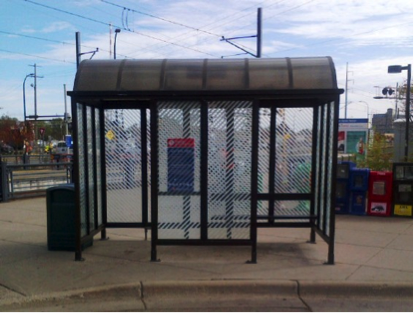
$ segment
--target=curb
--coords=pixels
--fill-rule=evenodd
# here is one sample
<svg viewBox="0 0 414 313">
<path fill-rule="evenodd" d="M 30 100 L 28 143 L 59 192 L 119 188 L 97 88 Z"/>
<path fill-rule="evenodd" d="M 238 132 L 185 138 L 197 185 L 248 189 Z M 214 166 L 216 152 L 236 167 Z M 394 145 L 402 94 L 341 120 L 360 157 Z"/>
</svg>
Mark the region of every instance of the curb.
<svg viewBox="0 0 414 313">
<path fill-rule="evenodd" d="M 372 298 L 378 297 L 385 298 L 413 298 L 413 283 L 402 282 L 400 283 L 392 283 L 386 282 L 378 283 L 356 282 L 344 282 L 322 281 L 303 281 L 299 283 L 299 293 L 301 297 L 333 297 L 337 298 L 344 297 L 351 298 L 349 297 Z"/>
<path fill-rule="evenodd" d="M 294 281 L 274 281 L 252 280 L 215 280 L 213 281 L 171 281 L 143 282 L 143 297 L 144 299 L 152 297 L 170 297 L 183 296 L 202 297 L 206 296 L 219 297 L 233 295 L 243 296 L 260 295 L 264 296 L 268 295 L 277 296 L 275 295 L 297 297 L 298 293 L 297 283 Z"/>
<path fill-rule="evenodd" d="M 47 311 L 59 306 L 68 310 L 75 310 L 76 306 L 83 308 L 88 307 L 90 311 L 114 309 L 121 310 L 136 310 L 139 306 L 141 310 L 154 309 L 153 305 L 162 302 L 166 303 L 170 301 L 178 303 L 184 299 L 192 303 L 214 301 L 218 302 L 239 299 L 256 299 L 273 298 L 299 300 L 310 298 L 355 298 L 359 299 L 376 298 L 413 299 L 413 283 L 372 283 L 317 281 L 300 281 L 284 280 L 276 281 L 254 280 L 216 280 L 214 281 L 151 281 L 127 284 L 107 286 L 24 297 L 0 300 L 0 311 L 31 309 L 36 308 Z"/>
</svg>

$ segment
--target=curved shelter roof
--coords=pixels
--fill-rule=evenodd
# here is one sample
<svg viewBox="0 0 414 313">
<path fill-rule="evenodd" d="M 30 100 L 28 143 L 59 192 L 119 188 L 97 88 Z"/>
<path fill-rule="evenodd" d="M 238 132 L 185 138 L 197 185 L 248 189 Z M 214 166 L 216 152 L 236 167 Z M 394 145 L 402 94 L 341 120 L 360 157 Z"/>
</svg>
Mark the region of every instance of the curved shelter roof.
<svg viewBox="0 0 414 313">
<path fill-rule="evenodd" d="M 335 68 L 332 59 L 328 57 L 314 57 L 312 58 L 272 58 L 250 59 L 167 59 L 145 60 L 86 60 L 80 63 L 77 73 L 72 94 L 82 94 L 94 92 L 121 93 L 125 95 L 129 93 L 146 92 L 156 93 L 161 92 L 181 92 L 246 91 L 269 91 L 322 90 L 337 94 L 343 92 L 337 88 Z"/>
</svg>

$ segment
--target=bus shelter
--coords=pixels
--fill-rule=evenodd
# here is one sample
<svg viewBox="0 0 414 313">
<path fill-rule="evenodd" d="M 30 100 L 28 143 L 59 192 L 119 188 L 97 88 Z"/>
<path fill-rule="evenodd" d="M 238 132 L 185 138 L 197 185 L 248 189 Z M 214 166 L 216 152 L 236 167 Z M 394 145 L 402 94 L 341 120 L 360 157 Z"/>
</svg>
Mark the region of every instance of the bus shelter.
<svg viewBox="0 0 414 313">
<path fill-rule="evenodd" d="M 251 262 L 257 262 L 257 232 L 259 227 L 298 227 L 310 229 L 310 242 L 315 242 L 317 234 L 328 244 L 328 264 L 334 264 L 335 202 L 335 184 L 337 156 L 337 130 L 339 111 L 339 97 L 343 90 L 337 88 L 335 69 L 331 57 L 312 58 L 244 59 L 84 60 L 79 66 L 72 92 L 68 93 L 72 99 L 77 227 L 75 260 L 82 260 L 82 246 L 98 233 L 105 239 L 107 228 L 151 228 L 151 261 L 157 261 L 157 247 L 161 245 L 251 245 Z"/>
</svg>

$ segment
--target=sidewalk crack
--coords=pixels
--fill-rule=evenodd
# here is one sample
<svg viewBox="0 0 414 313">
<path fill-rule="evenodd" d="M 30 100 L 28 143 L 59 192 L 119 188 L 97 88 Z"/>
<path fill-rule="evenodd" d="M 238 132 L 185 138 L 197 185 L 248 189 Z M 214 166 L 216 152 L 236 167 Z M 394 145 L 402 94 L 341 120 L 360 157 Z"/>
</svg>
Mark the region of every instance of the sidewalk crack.
<svg viewBox="0 0 414 313">
<path fill-rule="evenodd" d="M 9 287 L 5 285 L 0 283 L 0 286 L 5 288 L 6 289 L 10 291 L 18 294 L 22 296 L 26 297 L 27 295 L 23 293 Z"/>
<path fill-rule="evenodd" d="M 301 296 L 300 291 L 300 282 L 297 280 L 293 280 L 296 282 L 297 286 L 297 293 L 298 297 L 307 309 L 309 312 L 313 312 L 312 308 L 311 308 Z"/>
<path fill-rule="evenodd" d="M 148 309 L 144 299 L 144 285 L 142 281 L 140 281 L 141 291 L 141 296 L 140 294 L 141 300 L 144 306 L 144 310 L 147 311 Z"/>
</svg>

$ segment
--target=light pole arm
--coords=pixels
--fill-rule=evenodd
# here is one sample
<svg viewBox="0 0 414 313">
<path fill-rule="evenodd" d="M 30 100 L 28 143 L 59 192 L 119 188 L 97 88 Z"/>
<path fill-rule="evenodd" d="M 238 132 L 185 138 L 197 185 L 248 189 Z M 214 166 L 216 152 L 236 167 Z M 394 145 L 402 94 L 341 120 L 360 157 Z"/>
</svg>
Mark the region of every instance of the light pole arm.
<svg viewBox="0 0 414 313">
<path fill-rule="evenodd" d="M 26 114 L 26 107 L 25 90 L 25 83 L 27 78 L 30 77 L 34 77 L 34 74 L 27 74 L 23 82 L 23 101 L 24 117 L 24 121 L 26 122 L 27 115 Z"/>
</svg>

